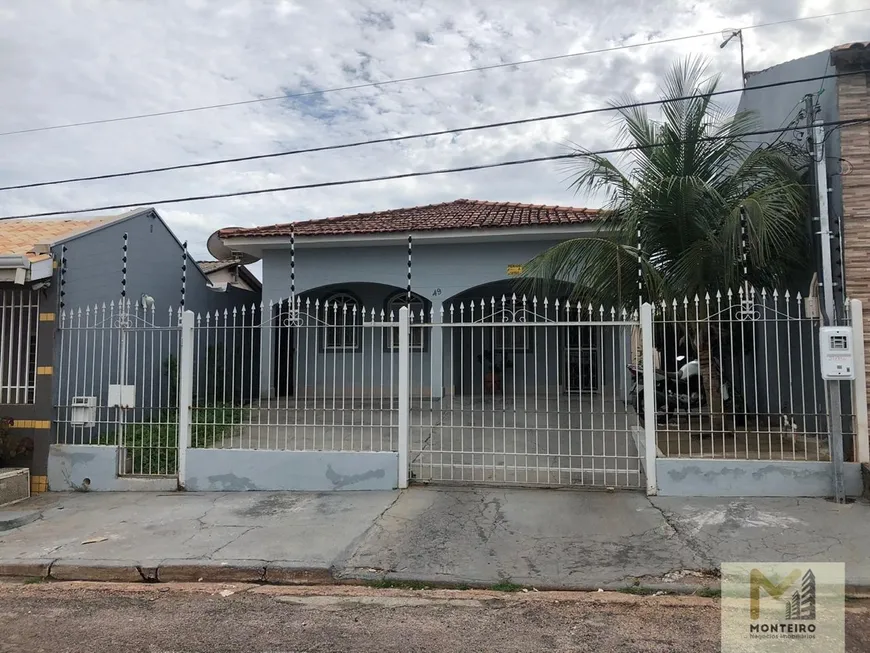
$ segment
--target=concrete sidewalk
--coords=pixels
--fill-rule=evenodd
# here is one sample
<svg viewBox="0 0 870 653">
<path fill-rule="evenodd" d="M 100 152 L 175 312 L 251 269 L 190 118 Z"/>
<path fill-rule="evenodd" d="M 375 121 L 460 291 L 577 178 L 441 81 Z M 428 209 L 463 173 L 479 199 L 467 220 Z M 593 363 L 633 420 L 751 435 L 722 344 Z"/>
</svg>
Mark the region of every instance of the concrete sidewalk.
<svg viewBox="0 0 870 653">
<path fill-rule="evenodd" d="M 635 584 L 678 591 L 717 584 L 716 571 L 721 561 L 845 561 L 848 581 L 853 591 L 870 591 L 870 504 L 862 502 L 841 506 L 819 499 L 647 499 L 643 494 L 489 488 L 415 488 L 400 492 L 282 493 L 95 493 L 49 494 L 3 509 L 14 527 L 14 513 L 39 513 L 37 520 L 0 533 L 0 576 L 41 577 L 70 580 L 259 582 L 278 583 L 324 583 L 347 581 L 419 581 L 424 583 L 485 586 L 507 581 L 540 589 L 619 588 Z"/>
</svg>

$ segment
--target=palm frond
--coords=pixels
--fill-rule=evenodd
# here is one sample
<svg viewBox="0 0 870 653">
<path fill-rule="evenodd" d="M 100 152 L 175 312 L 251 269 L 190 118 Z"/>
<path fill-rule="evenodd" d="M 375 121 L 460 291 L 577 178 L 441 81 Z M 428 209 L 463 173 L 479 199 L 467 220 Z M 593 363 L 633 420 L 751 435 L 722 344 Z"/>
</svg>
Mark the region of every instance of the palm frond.
<svg viewBox="0 0 870 653">
<path fill-rule="evenodd" d="M 576 148 L 577 158 L 569 163 L 571 189 L 604 195 L 609 217 L 594 238 L 580 238 L 557 245 L 528 264 L 523 285 L 539 287 L 548 281 L 570 284 L 576 297 L 594 302 L 623 301 L 638 294 L 637 271 L 640 263 L 645 290 L 663 297 L 691 296 L 703 289 L 731 285 L 741 277 L 741 210 L 745 211 L 750 243 L 748 258 L 753 284 L 784 283 L 807 256 L 809 237 L 806 227 L 807 197 L 793 153 L 779 146 L 755 150 L 749 136 L 758 125 L 756 116 L 744 112 L 732 115 L 714 102 L 711 93 L 718 87 L 718 75 L 708 75 L 705 60 L 691 57 L 674 65 L 661 84 L 661 121 L 654 120 L 644 107 L 621 108 L 619 138 L 624 144 L 637 147 L 627 165 Z"/>
</svg>

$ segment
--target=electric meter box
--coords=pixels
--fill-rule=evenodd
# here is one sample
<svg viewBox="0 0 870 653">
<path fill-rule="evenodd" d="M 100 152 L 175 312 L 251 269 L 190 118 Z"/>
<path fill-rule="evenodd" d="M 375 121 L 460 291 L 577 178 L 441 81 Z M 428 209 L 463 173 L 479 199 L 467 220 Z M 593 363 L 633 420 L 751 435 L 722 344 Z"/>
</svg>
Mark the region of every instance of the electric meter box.
<svg viewBox="0 0 870 653">
<path fill-rule="evenodd" d="M 820 364 L 822 378 L 828 380 L 850 380 L 855 378 L 855 365 L 853 353 L 853 335 L 851 327 L 841 327 L 820 327 Z"/>
</svg>

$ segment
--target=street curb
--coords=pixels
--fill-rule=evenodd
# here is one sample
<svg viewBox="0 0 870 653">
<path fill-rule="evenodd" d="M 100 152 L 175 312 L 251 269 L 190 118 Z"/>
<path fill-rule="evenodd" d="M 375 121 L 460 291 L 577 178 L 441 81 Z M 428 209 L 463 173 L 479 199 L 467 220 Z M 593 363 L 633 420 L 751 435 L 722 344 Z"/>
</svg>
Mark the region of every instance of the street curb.
<svg viewBox="0 0 870 653">
<path fill-rule="evenodd" d="M 286 561 L 233 560 L 222 561 L 179 559 L 156 561 L 64 559 L 34 559 L 0 560 L 0 579 L 23 579 L 40 578 L 49 580 L 133 583 L 140 582 L 158 583 L 177 582 L 244 583 L 285 586 L 300 585 L 310 586 L 325 585 L 376 585 L 382 583 L 394 583 L 397 588 L 412 583 L 434 589 L 492 589 L 496 582 L 475 580 L 466 581 L 390 573 L 346 575 L 337 573 L 329 567 L 299 566 L 295 563 Z M 719 592 L 719 580 L 712 582 L 692 584 L 684 583 L 644 583 L 637 585 L 622 583 L 603 583 L 597 584 L 579 583 L 566 585 L 525 583 L 517 583 L 517 591 L 556 591 L 594 593 L 600 591 L 645 594 L 660 592 L 673 595 L 695 595 L 701 592 Z M 860 584 L 846 584 L 846 597 L 862 599 L 870 598 L 870 583 Z"/>
<path fill-rule="evenodd" d="M 7 560 L 0 559 L 0 577 L 27 578 L 48 578 L 50 569 L 55 560 L 51 558 L 45 559 L 33 559 L 23 560 L 19 559 Z"/>
<path fill-rule="evenodd" d="M 156 577 L 158 582 L 224 582 L 261 583 L 265 581 L 266 567 L 266 562 L 245 560 L 209 561 L 175 559 L 169 559 L 161 562 L 157 567 Z"/>
<path fill-rule="evenodd" d="M 146 561 L 83 559 L 0 559 L 0 578 L 41 578 L 62 581 L 145 582 L 229 582 L 283 585 L 332 585 L 347 582 L 335 577 L 328 566 L 319 567 L 303 566 L 287 561 L 232 560 L 221 561 L 181 559 L 151 560 Z"/>
<path fill-rule="evenodd" d="M 289 564 L 279 563 L 266 565 L 264 579 L 267 584 L 284 585 L 328 585 L 342 583 L 340 579 L 336 578 L 329 567 L 301 567 Z"/>
<path fill-rule="evenodd" d="M 136 561 L 120 560 L 56 560 L 49 569 L 49 578 L 57 580 L 66 581 L 142 582 L 143 578 L 139 570 L 139 565 Z"/>
</svg>

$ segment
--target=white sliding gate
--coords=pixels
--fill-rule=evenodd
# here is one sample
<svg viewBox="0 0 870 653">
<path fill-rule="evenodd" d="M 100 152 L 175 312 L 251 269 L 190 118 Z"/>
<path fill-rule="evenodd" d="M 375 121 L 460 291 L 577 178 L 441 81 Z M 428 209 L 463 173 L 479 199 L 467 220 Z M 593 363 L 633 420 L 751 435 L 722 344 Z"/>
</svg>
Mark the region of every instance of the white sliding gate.
<svg viewBox="0 0 870 653">
<path fill-rule="evenodd" d="M 643 437 L 630 395 L 633 385 L 627 369 L 639 350 L 639 321 L 624 311 L 581 306 L 575 303 L 510 297 L 460 302 L 444 306 L 437 321 L 414 315 L 411 341 L 429 347 L 435 358 L 411 355 L 411 386 L 410 465 L 412 480 L 430 482 L 490 483 L 550 486 L 643 487 L 643 480 L 637 438 Z"/>
</svg>

